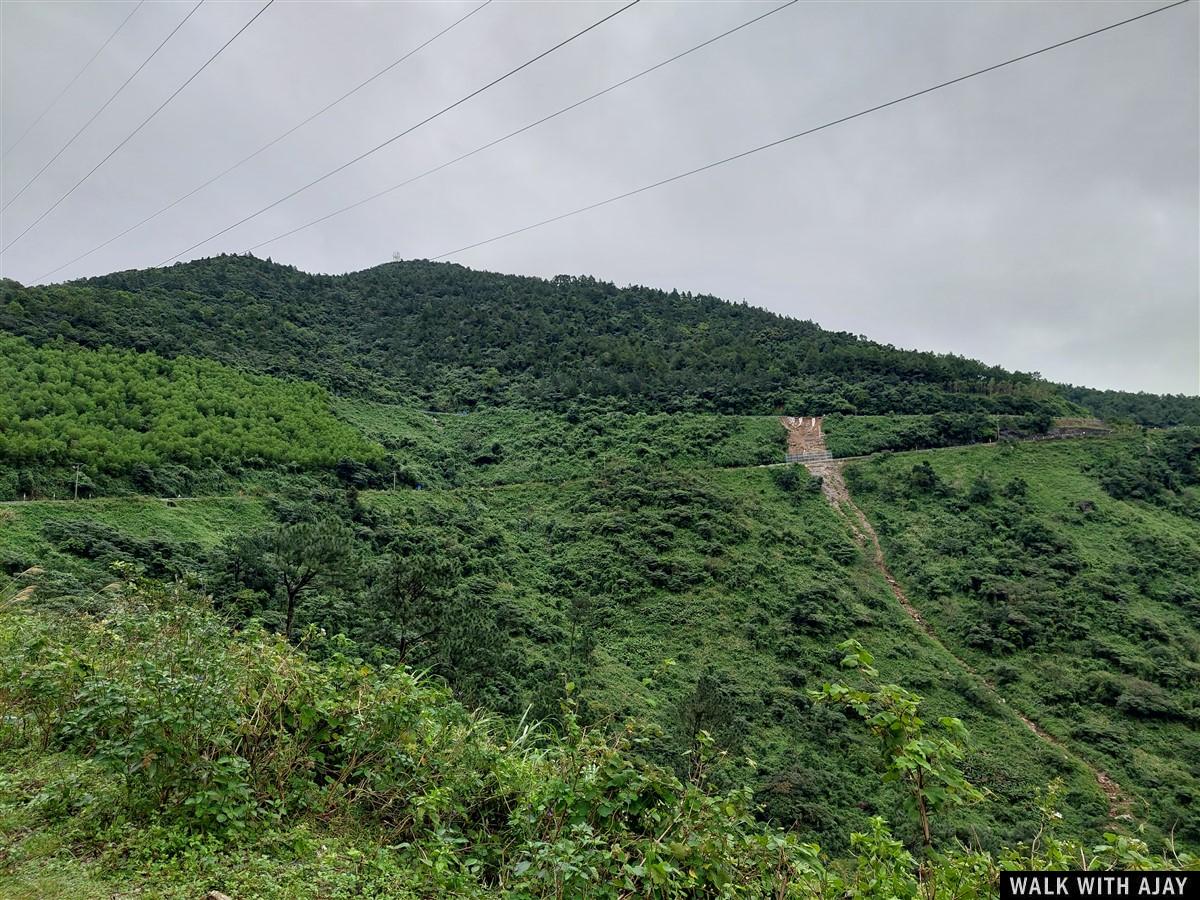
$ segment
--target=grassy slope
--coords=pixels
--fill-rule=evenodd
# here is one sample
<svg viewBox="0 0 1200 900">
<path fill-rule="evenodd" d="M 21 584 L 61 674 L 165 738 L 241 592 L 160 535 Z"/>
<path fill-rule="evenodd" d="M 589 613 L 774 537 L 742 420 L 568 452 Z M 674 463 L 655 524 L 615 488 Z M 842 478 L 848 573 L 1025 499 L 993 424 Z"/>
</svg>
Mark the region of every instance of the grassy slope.
<svg viewBox="0 0 1200 900">
<path fill-rule="evenodd" d="M 937 712 L 962 716 L 977 739 L 969 774 L 1004 800 L 954 822 L 965 839 L 977 835 L 986 841 L 1021 834 L 1030 817 L 1030 798 L 1056 774 L 1065 775 L 1072 788 L 1070 807 L 1078 825 L 1097 826 L 1104 805 L 1087 773 L 1036 741 L 1012 715 L 996 707 L 948 659 L 912 627 L 874 571 L 863 562 L 843 523 L 816 492 L 784 492 L 766 470 L 749 470 L 602 476 L 577 483 L 363 495 L 369 506 L 421 526 L 459 531 L 465 519 L 481 532 L 505 536 L 494 551 L 505 577 L 499 589 L 531 677 L 543 681 L 561 671 L 578 681 L 592 716 L 640 714 L 660 723 L 676 747 L 683 740 L 681 718 L 705 672 L 733 699 L 740 721 L 729 724 L 716 714 L 705 724 L 730 744 L 734 767 L 758 780 L 760 800 L 775 818 L 833 842 L 874 811 L 900 822 L 897 797 L 880 789 L 869 755 L 846 720 L 809 707 L 804 691 L 835 675 L 830 647 L 852 634 L 877 651 L 884 674 L 923 692 Z M 569 655 L 571 602 L 584 598 L 597 647 L 589 663 L 574 662 Z M 676 664 L 655 674 L 665 657 Z M 757 776 L 740 760 L 755 759 Z"/>
<path fill-rule="evenodd" d="M 1200 802 L 1200 737 L 1196 729 L 1196 709 L 1200 699 L 1200 633 L 1196 618 L 1197 567 L 1200 563 L 1200 523 L 1176 509 L 1111 499 L 1088 469 L 1117 448 L 1121 438 L 1006 447 L 983 447 L 897 455 L 860 464 L 855 497 L 876 526 L 892 567 L 918 608 L 954 651 L 1002 683 L 1003 692 L 1051 733 L 1066 740 L 1140 799 L 1132 811 L 1167 828 L 1177 824 L 1185 842 L 1197 841 L 1195 804 Z M 1065 541 L 1065 551 L 1079 569 L 1065 575 L 1050 597 L 1038 594 L 1046 585 L 1037 569 L 1045 554 L 1036 547 L 1016 548 L 989 523 L 990 515 L 1011 516 L 1000 497 L 983 506 L 962 501 L 967 486 L 982 473 L 998 487 L 1019 476 L 1028 484 L 1028 521 L 1035 521 Z M 1002 654 L 980 643 L 976 626 L 997 613 L 998 606 L 1027 637 Z M 1013 595 L 1006 603 L 972 588 L 972 577 L 982 576 L 985 583 L 1006 579 L 1011 557 L 1033 568 L 1022 576 L 1026 592 Z M 926 460 L 956 496 L 923 495 L 902 487 L 913 464 Z M 1167 699 L 1175 710 L 1146 717 L 1128 713 L 1130 691 Z"/>
<path fill-rule="evenodd" d="M 881 791 L 852 727 L 809 708 L 803 692 L 833 674 L 828 648 L 854 634 L 878 652 L 887 675 L 928 695 L 938 712 L 963 716 L 978 739 L 970 774 L 1007 802 L 989 805 L 986 820 L 958 822 L 1009 839 L 1032 820 L 1029 805 L 1036 789 L 1061 772 L 1072 784 L 1069 808 L 1081 825 L 1100 825 L 1104 805 L 1087 774 L 1035 740 L 911 627 L 873 571 L 863 563 L 842 523 L 817 494 L 780 489 L 769 470 L 689 469 L 688 463 L 776 460 L 784 435 L 774 418 L 610 416 L 579 422 L 521 412 L 436 417 L 377 405 L 346 404 L 338 412 L 439 483 L 458 482 L 456 489 L 363 493 L 366 504 L 419 525 L 469 535 L 500 574 L 490 601 L 508 608 L 527 696 L 565 670 L 579 681 L 593 715 L 646 714 L 658 720 L 673 747 L 684 741 L 682 719 L 690 703 L 709 701 L 697 685 L 704 674 L 735 702 L 739 721 L 709 723 L 729 731 L 733 757 L 758 761 L 760 797 L 775 818 L 838 839 L 874 810 L 900 821 L 896 798 Z M 176 508 L 138 500 L 13 504 L 0 546 L 12 565 L 39 562 L 79 574 L 95 565 L 55 551 L 41 534 L 46 522 L 92 519 L 132 535 L 211 545 L 228 532 L 260 528 L 270 517 L 256 501 L 236 499 L 182 503 Z M 597 639 L 593 658 L 585 664 L 570 659 L 572 609 L 580 606 Z M 628 469 L 613 464 L 642 445 L 655 449 L 651 461 L 680 467 Z M 502 444 L 499 461 L 479 461 L 474 448 Z M 643 682 L 667 656 L 677 662 L 648 687 Z M 1018 451 L 1057 454 L 1060 448 L 1042 446 Z M 717 437 L 718 452 L 708 451 L 704 436 Z"/>
<path fill-rule="evenodd" d="M 228 534 L 240 529 L 253 529 L 264 526 L 270 518 L 261 500 L 249 497 L 231 497 L 179 501 L 172 505 L 150 498 L 119 498 L 82 501 L 45 501 L 13 502 L 0 505 L 0 556 L 6 568 L 13 572 L 35 565 L 45 568 L 48 573 L 77 577 L 94 586 L 103 568 L 97 562 L 57 550 L 42 531 L 49 525 L 79 523 L 98 523 L 137 539 L 162 539 L 178 545 L 190 543 L 206 548 L 213 546 Z"/>
</svg>

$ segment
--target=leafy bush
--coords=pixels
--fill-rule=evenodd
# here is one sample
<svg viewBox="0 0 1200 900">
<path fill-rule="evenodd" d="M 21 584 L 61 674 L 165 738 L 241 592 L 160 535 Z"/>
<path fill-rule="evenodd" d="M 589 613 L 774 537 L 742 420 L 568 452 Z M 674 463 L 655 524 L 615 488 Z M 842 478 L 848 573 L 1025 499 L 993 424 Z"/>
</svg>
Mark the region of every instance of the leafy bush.
<svg viewBox="0 0 1200 900">
<path fill-rule="evenodd" d="M 937 473 L 926 459 L 910 468 L 908 480 L 911 487 L 917 492 L 928 493 L 943 492 L 945 487 Z"/>
<path fill-rule="evenodd" d="M 203 554 L 200 547 L 188 542 L 177 542 L 168 538 L 138 538 L 104 523 L 84 519 L 69 521 L 50 521 L 42 528 L 42 534 L 52 546 L 63 552 L 105 564 L 123 561 L 137 563 L 151 577 L 178 576 L 199 568 Z"/>
<path fill-rule="evenodd" d="M 1179 713 L 1177 704 L 1167 691 L 1157 685 L 1137 679 L 1131 679 L 1115 701 L 1116 708 L 1129 715 L 1140 718 L 1171 718 Z"/>
<path fill-rule="evenodd" d="M 68 839 L 76 852 L 65 857 L 74 872 L 106 873 L 155 896 L 191 896 L 200 884 L 243 884 L 257 896 L 304 897 L 489 896 L 512 897 L 930 897 L 933 883 L 965 899 L 991 896 L 999 868 L 1187 867 L 1196 864 L 1186 853 L 1154 859 L 1141 840 L 1114 834 L 1093 851 L 1058 836 L 1052 796 L 1035 843 L 1003 851 L 999 859 L 928 842 L 919 862 L 877 816 L 851 837 L 848 856 L 832 860 L 816 846 L 757 821 L 748 789 L 715 790 L 706 776 L 719 754 L 706 730 L 697 732 L 687 781 L 644 760 L 656 735 L 634 722 L 601 730 L 581 726 L 568 683 L 560 733 L 523 724 L 511 730 L 487 715 L 469 712 L 442 687 L 401 669 L 367 667 L 344 638 L 327 641 L 322 662 L 253 626 L 232 637 L 199 602 L 181 592 L 124 583 L 103 620 L 27 611 L 28 591 L 0 593 L 0 750 L 7 764 L 0 778 L 0 812 L 36 839 L 6 850 L 7 872 L 46 866 L 57 840 Z M 911 785 L 916 806 L 940 809 L 973 791 L 952 768 L 963 752 L 961 724 L 944 718 L 945 737 L 923 732 L 917 714 L 922 698 L 893 685 L 863 691 L 833 685 L 818 694 L 859 711 L 879 738 L 887 772 Z"/>
<path fill-rule="evenodd" d="M 820 491 L 820 481 L 819 477 L 814 478 L 801 464 L 792 464 L 771 469 L 771 477 L 775 484 L 786 493 L 794 494 L 804 490 L 810 491 L 814 489 Z"/>
<path fill-rule="evenodd" d="M 1161 503 L 1174 501 L 1185 486 L 1200 483 L 1200 429 L 1188 428 L 1157 436 L 1146 448 L 1147 452 L 1134 452 L 1132 446 L 1123 446 L 1094 468 L 1097 476 L 1106 493 L 1117 499 L 1135 499 Z"/>
</svg>

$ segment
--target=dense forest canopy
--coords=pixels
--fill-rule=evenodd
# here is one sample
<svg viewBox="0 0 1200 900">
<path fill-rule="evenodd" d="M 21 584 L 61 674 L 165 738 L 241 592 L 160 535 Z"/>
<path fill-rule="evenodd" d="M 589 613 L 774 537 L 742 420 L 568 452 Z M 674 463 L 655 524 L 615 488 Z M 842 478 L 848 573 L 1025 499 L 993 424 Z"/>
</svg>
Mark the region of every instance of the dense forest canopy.
<svg viewBox="0 0 1200 900">
<path fill-rule="evenodd" d="M 313 275 L 250 256 L 221 256 L 160 269 L 123 272 L 66 284 L 27 288 L 6 280 L 0 300 L 0 327 L 39 343 L 58 337 L 93 347 L 107 344 L 162 353 L 206 356 L 261 372 L 315 380 L 339 394 L 452 410 L 502 404 L 561 409 L 582 399 L 603 400 L 627 410 L 769 414 L 783 412 L 867 414 L 961 412 L 1065 414 L 1095 408 L 1150 425 L 1176 424 L 1200 416 L 1200 400 L 1129 394 L 1068 393 L 1033 374 L 1013 373 L 958 356 L 903 350 L 714 297 L 615 285 L 588 277 L 531 278 L 475 271 L 457 265 L 417 261 L 397 262 L 342 276 Z"/>
<path fill-rule="evenodd" d="M 1177 395 L 1159 395 L 1142 392 L 1128 392 L 1112 390 L 1098 390 L 1067 385 L 1064 389 L 1064 394 L 1069 401 L 1087 409 L 1094 415 L 1109 421 L 1123 421 L 1154 426 L 1179 425 L 1200 426 L 1200 400 L 1193 396 Z"/>
<path fill-rule="evenodd" d="M 257 460 L 261 464 L 290 464 L 300 468 L 330 467 L 343 457 L 374 459 L 383 453 L 331 414 L 332 397 L 318 386 L 245 373 L 209 360 L 106 349 L 92 351 L 59 342 L 36 347 L 26 340 L 0 334 L 0 461 L 8 466 L 80 464 L 93 473 L 125 473 L 169 463 L 192 466 L 216 465 Z"/>
</svg>

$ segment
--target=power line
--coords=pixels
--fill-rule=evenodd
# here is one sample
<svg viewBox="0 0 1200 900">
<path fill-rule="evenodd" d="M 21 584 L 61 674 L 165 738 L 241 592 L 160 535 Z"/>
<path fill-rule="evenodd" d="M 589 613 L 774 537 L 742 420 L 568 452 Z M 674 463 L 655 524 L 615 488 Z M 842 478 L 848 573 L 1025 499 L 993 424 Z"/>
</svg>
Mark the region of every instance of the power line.
<svg viewBox="0 0 1200 900">
<path fill-rule="evenodd" d="M 54 107 L 95 61 L 145 2 L 145 0 L 139 0 L 131 12 L 127 15 L 93 55 L 66 85 L 7 149 L 2 152 L 5 157 L 12 152 Z"/>
<path fill-rule="evenodd" d="M 308 124 L 399 65 L 489 5 L 494 0 L 485 1 L 374 74 L 269 142 L 209 179 L 123 231 L 39 277 L 39 281 L 91 255 L 152 221 L 158 217 L 216 182 L 288 137 L 296 131 Z"/>
<path fill-rule="evenodd" d="M 98 163 L 52 205 L 3 248 L 0 252 L 5 252 L 55 209 L 123 147 L 184 89 L 273 4 L 275 0 L 268 1 L 230 38 L 214 53 L 182 84 Z"/>
<path fill-rule="evenodd" d="M 55 162 L 104 111 L 122 92 L 201 6 L 204 0 L 199 0 L 186 15 L 155 48 L 153 52 L 136 68 L 104 103 L 71 137 L 0 209 L 5 210 L 29 188 L 46 169 Z"/>
<path fill-rule="evenodd" d="M 253 219 L 375 153 L 380 150 L 507 79 L 636 5 L 641 0 L 632 0 L 625 5 L 500 76 L 370 149 L 251 214 L 207 237 L 161 262 L 158 266 L 164 266 L 204 244 Z"/>
<path fill-rule="evenodd" d="M 789 0 L 785 3 L 671 57 L 509 133 L 392 186 L 283 233 L 254 245 L 249 250 L 253 251 L 328 220 L 402 188 L 437 172 L 456 164 L 547 122 L 685 57 L 795 4 L 799 0 Z M 39 281 L 59 270 L 55 269 L 35 280 Z"/>
<path fill-rule="evenodd" d="M 707 164 L 570 211 L 428 258 L 438 260 L 513 236 L 587 212 L 718 167 L 766 150 L 936 91 L 1094 36 L 1185 4 L 1190 0 L 1178 0 L 1165 6 L 1111 24 L 926 88 L 755 147 Z"/>
</svg>

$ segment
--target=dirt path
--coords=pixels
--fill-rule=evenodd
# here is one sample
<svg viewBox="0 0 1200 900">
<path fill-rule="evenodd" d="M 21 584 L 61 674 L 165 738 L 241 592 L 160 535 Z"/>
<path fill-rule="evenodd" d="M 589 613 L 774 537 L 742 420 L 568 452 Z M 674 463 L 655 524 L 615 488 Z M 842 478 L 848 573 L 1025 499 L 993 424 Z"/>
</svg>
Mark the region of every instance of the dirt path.
<svg viewBox="0 0 1200 900">
<path fill-rule="evenodd" d="M 827 500 L 849 524 L 853 538 L 868 555 L 873 565 L 885 580 L 900 606 L 928 639 L 943 651 L 989 692 L 999 704 L 1011 710 L 1027 729 L 1045 743 L 1055 748 L 1091 773 L 1107 800 L 1110 820 L 1130 819 L 1132 800 L 1108 774 L 1081 757 L 1059 739 L 1050 734 L 1024 715 L 1010 707 L 994 685 L 944 644 L 938 635 L 913 605 L 887 565 L 877 533 L 866 516 L 852 499 L 842 473 L 843 460 L 822 460 L 804 463 L 811 474 L 822 477 L 822 491 Z"/>
</svg>

